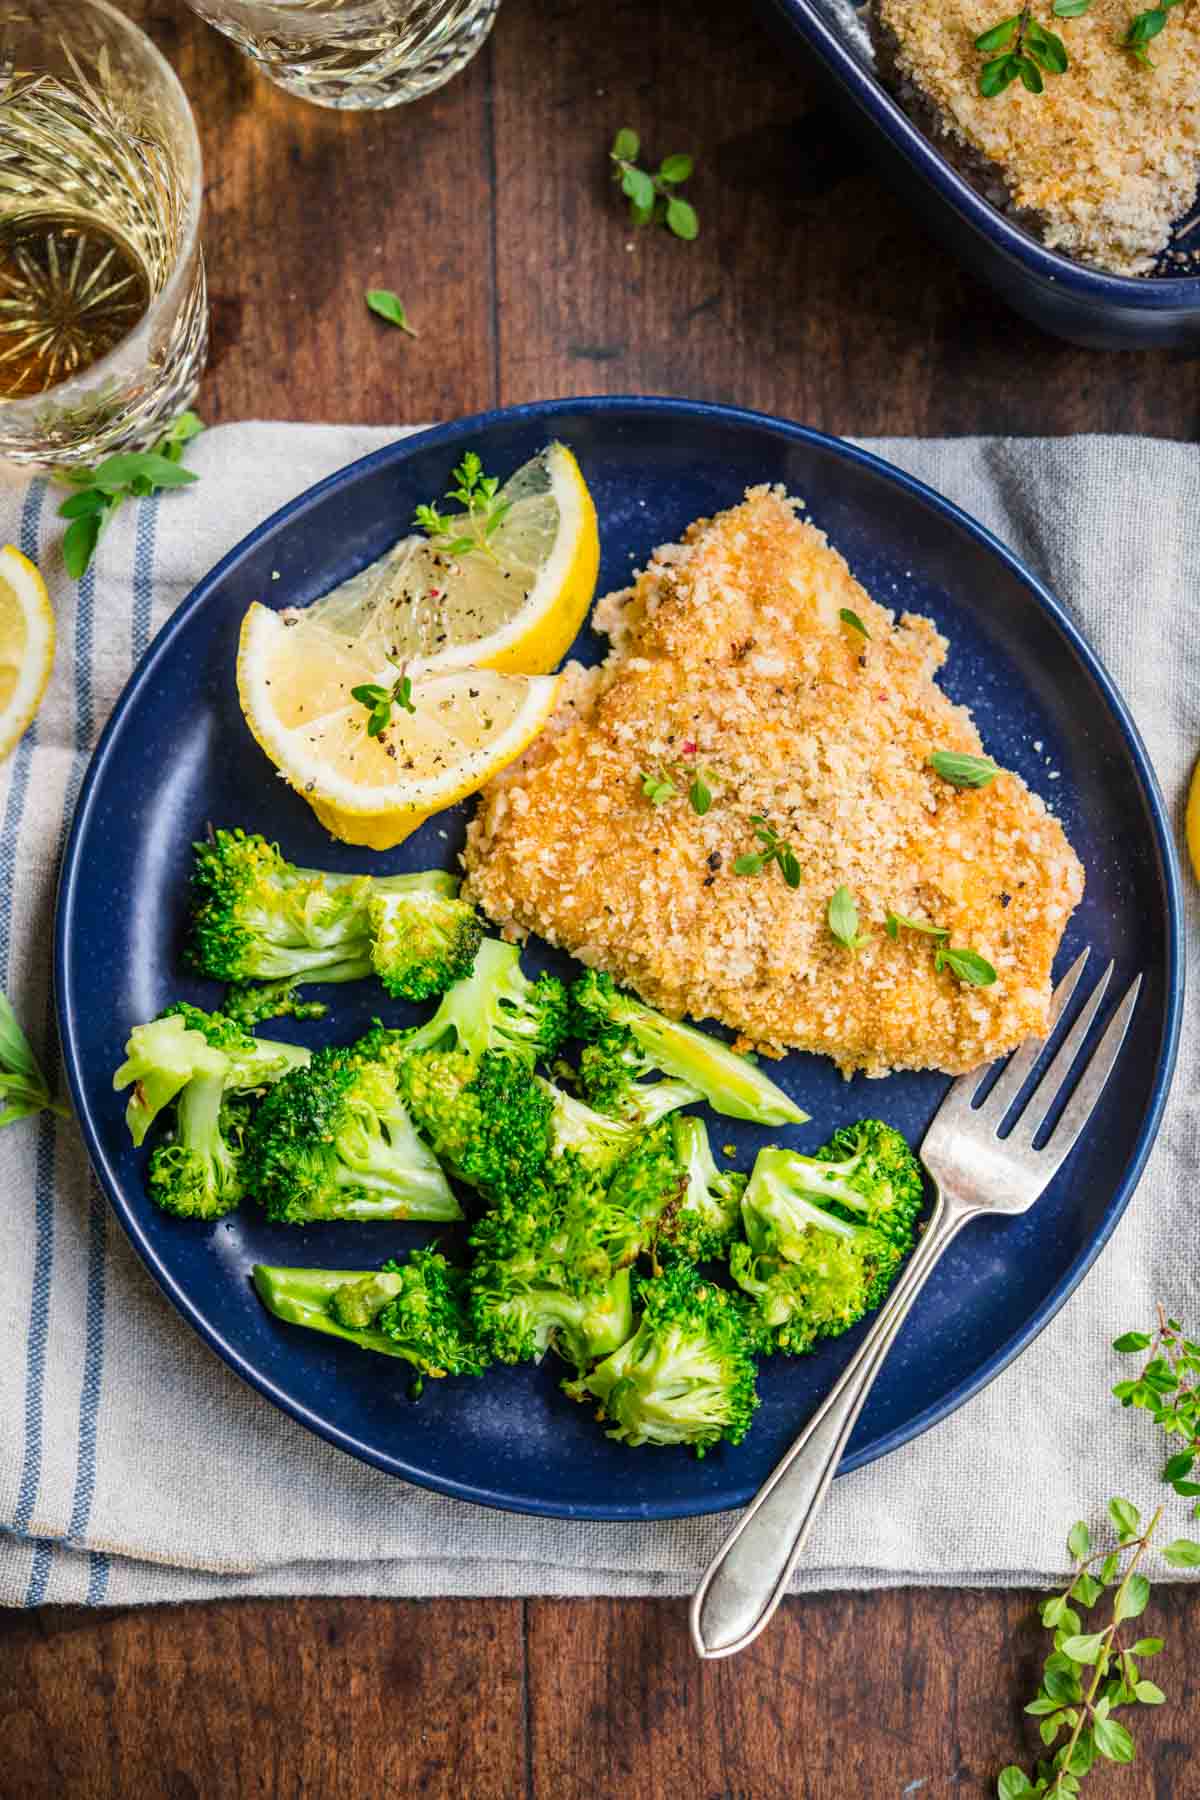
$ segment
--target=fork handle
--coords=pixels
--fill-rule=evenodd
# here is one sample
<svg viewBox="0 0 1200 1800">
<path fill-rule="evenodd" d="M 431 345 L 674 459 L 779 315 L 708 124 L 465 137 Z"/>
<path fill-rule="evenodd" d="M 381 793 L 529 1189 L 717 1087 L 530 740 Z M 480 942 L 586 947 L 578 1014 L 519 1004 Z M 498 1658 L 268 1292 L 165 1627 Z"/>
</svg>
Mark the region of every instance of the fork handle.
<svg viewBox="0 0 1200 1800">
<path fill-rule="evenodd" d="M 691 1636 L 697 1653 L 706 1660 L 732 1655 L 749 1645 L 767 1625 L 777 1608 L 861 1410 L 889 1348 L 941 1254 L 974 1209 L 948 1203 L 939 1193 L 929 1222 L 905 1270 L 846 1370 L 747 1508 L 701 1579 L 690 1609 Z"/>
</svg>

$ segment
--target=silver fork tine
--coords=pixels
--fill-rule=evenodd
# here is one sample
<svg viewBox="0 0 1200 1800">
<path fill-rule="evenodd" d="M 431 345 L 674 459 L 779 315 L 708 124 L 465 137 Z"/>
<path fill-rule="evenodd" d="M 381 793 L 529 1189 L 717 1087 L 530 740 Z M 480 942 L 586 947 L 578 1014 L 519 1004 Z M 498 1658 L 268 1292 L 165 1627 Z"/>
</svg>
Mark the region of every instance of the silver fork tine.
<svg viewBox="0 0 1200 1800">
<path fill-rule="evenodd" d="M 1073 992 L 1090 954 L 1090 948 L 1085 948 L 1060 981 L 1052 996 L 1049 1023 L 1044 1037 L 1029 1039 L 1016 1050 L 992 1092 L 978 1112 L 979 1117 L 998 1123 L 1048 1043 Z M 969 1071 L 957 1079 L 948 1090 L 935 1117 L 940 1121 L 947 1121 L 971 1111 L 971 1102 L 993 1065 L 987 1064 Z M 1007 1090 L 998 1118 L 994 1103 L 1002 1087 Z"/>
<path fill-rule="evenodd" d="M 1047 1182 L 1070 1152 L 1088 1121 L 1119 1055 L 1138 999 L 1143 977 L 1140 973 L 1131 984 L 1085 1068 L 1072 1096 L 1039 1157 L 1039 1170 L 1045 1165 Z"/>
<path fill-rule="evenodd" d="M 1049 1021 L 1044 1037 L 1029 1039 L 1016 1050 L 980 1110 L 981 1115 L 999 1125 L 1048 1044 L 1074 992 L 1090 953 L 1090 948 L 1085 948 L 1057 985 L 1052 998 Z"/>
<path fill-rule="evenodd" d="M 1034 1139 L 1068 1077 L 1102 1001 L 1115 964 L 1110 961 L 1078 1015 L 1057 1053 L 1016 1122 L 1008 1140 L 1014 1147 L 1022 1146 L 1031 1147 Z"/>
</svg>

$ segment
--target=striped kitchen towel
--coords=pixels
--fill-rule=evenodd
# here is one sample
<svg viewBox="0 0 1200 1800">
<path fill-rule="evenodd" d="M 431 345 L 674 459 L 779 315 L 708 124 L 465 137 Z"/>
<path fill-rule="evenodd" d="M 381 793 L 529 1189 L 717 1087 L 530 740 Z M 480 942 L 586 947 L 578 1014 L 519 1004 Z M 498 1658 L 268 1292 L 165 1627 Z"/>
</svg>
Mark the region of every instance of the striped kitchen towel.
<svg viewBox="0 0 1200 1800">
<path fill-rule="evenodd" d="M 46 1116 L 0 1131 L 6 1226 L 0 1264 L 0 1603 L 126 1603 L 262 1593 L 486 1594 L 684 1593 L 727 1529 L 721 1518 L 619 1525 L 526 1518 L 485 1511 L 398 1483 L 326 1446 L 240 1383 L 187 1329 L 143 1272 L 98 1192 L 74 1125 Z M 1138 1498 L 1155 1490 L 1158 1456 L 1145 1421 L 1107 1401 L 1106 1339 L 1148 1318 L 1159 1295 L 1196 1321 L 1200 1303 L 1194 1244 L 1194 1171 L 1200 1155 L 1200 1046 L 1188 1022 L 1171 1107 L 1144 1183 L 1097 1268 L 1035 1345 L 974 1401 L 912 1445 L 840 1482 L 814 1533 L 797 1587 L 1038 1582 L 1063 1568 L 1063 1525 L 1118 1491 Z M 216 559 L 277 505 L 397 433 L 356 428 L 247 424 L 209 430 L 187 452 L 202 481 L 188 491 L 127 505 L 78 585 L 63 573 L 56 490 L 42 478 L 0 475 L 0 542 L 13 541 L 43 569 L 56 610 L 60 640 L 52 682 L 37 720 L 0 769 L 0 979 L 53 1079 L 58 1075 L 49 966 L 56 872 L 88 757 L 119 691 L 159 625 Z M 1187 623 L 1200 586 L 1200 449 L 1143 439 L 892 441 L 871 445 L 983 519 L 1048 579 L 1078 617 L 1131 703 L 1172 806 L 1179 810 L 1200 734 L 1200 662 Z"/>
</svg>

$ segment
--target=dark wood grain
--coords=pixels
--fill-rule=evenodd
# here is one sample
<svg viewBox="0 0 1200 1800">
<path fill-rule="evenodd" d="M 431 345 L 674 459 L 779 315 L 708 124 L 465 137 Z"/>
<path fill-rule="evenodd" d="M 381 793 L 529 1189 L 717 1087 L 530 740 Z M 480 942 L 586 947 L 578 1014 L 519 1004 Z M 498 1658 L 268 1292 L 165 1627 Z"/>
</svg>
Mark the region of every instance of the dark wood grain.
<svg viewBox="0 0 1200 1800">
<path fill-rule="evenodd" d="M 1111 357 L 1064 347 L 1027 326 L 958 269 L 887 192 L 823 104 L 818 76 L 763 35 L 746 0 L 506 0 L 492 42 L 464 78 L 420 106 L 374 117 L 326 114 L 283 98 L 177 0 L 124 0 L 178 68 L 195 106 L 207 160 L 206 242 L 213 308 L 213 357 L 200 402 L 205 417 L 412 422 L 568 392 L 661 391 L 757 405 L 842 434 L 1139 431 L 1194 439 L 1200 429 L 1197 364 L 1167 353 Z M 72 1608 L 0 1616 L 0 1794 L 19 1800 L 209 1800 L 414 1794 L 479 1800 L 949 1800 L 992 1794 L 996 1769 L 1037 1738 L 1018 1708 L 1036 1673 L 1032 1595 L 909 1591 L 789 1602 L 772 1631 L 740 1660 L 702 1667 L 691 1658 L 680 1603 L 276 1601 L 95 1614 Z M 1176 1650 L 1161 1666 L 1173 1704 L 1146 1720 L 1141 1762 L 1091 1778 L 1095 1800 L 1198 1800 L 1194 1682 L 1185 1674 L 1184 1644 L 1200 1635 L 1200 1591 L 1161 1590 L 1154 1605 Z M 694 245 L 630 230 L 608 176 L 606 146 L 619 124 L 638 127 L 650 152 L 695 151 L 702 234 Z M 361 298 L 368 284 L 395 287 L 422 335 L 414 343 L 370 317 Z"/>
<path fill-rule="evenodd" d="M 10 1800 L 226 1800 L 263 1794 L 281 1800 L 457 1795 L 470 1800 L 505 1800 L 527 1793 L 521 1602 L 294 1600 L 91 1613 L 75 1608 L 0 1616 L 0 1713 L 0 1793 Z"/>
<path fill-rule="evenodd" d="M 1037 1652 L 1045 1646 L 1030 1594 L 925 1590 L 815 1597 L 786 1603 L 770 1632 L 740 1658 L 701 1666 L 691 1654 L 681 1609 L 654 1602 L 531 1602 L 528 1634 L 532 1800 L 592 1800 L 597 1794 L 637 1794 L 641 1800 L 978 1800 L 994 1796 L 997 1771 L 1024 1752 L 1030 1767 L 1039 1739 L 1019 1706 L 1036 1685 Z M 1184 1647 L 1195 1596 L 1158 1591 L 1154 1614 L 1176 1649 L 1158 1665 L 1178 1702 L 1145 1737 L 1140 1765 L 1091 1777 L 1096 1800 L 1197 1800 L 1200 1784 L 1185 1720 L 1196 1695 Z"/>
<path fill-rule="evenodd" d="M 815 1597 L 786 1604 L 770 1633 L 738 1660 L 701 1666 L 690 1653 L 681 1606 L 667 1602 L 290 1600 L 94 1613 L 76 1608 L 0 1616 L 0 1793 L 22 1800 L 240 1800 L 244 1796 L 359 1800 L 366 1794 L 469 1800 L 893 1800 L 985 1800 L 1003 1763 L 1035 1752 L 1037 1736 L 1019 1703 L 1034 1681 L 1041 1634 L 1030 1594 L 929 1591 Z M 1134 1769 L 1102 1770 L 1089 1781 L 1094 1800 L 1198 1800 L 1200 1779 L 1193 1752 L 1198 1683 L 1188 1670 L 1187 1639 L 1200 1614 L 1194 1593 L 1160 1588 L 1148 1619 L 1170 1642 L 1155 1671 L 1173 1698 L 1169 1710 L 1143 1715 L 1142 1756 Z"/>
<path fill-rule="evenodd" d="M 457 415 L 489 405 L 581 392 L 672 392 L 757 406 L 845 434 L 1113 431 L 1195 438 L 1200 431 L 1196 362 L 1171 352 L 1106 355 L 1066 347 L 1027 325 L 957 267 L 884 187 L 824 103 L 818 73 L 763 32 L 748 2 L 635 0 L 506 0 L 494 36 L 465 77 L 420 105 L 380 115 L 336 115 L 292 102 L 258 79 L 237 51 L 172 0 L 126 0 L 177 66 L 195 106 L 207 163 L 206 239 L 214 307 L 214 361 L 201 401 L 209 419 L 263 416 L 387 423 Z M 637 126 L 650 153 L 694 150 L 701 238 L 684 246 L 660 231 L 632 233 L 607 171 L 606 146 L 621 123 Z M 367 314 L 361 294 L 372 283 L 396 288 L 422 335 L 410 341 Z"/>
</svg>

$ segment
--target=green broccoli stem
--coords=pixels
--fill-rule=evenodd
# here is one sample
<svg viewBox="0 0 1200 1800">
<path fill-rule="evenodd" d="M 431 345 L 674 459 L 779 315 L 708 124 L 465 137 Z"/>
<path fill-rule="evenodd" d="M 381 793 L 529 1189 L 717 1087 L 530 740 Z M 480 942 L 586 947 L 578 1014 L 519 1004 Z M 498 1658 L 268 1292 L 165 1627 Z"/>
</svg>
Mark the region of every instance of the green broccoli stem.
<svg viewBox="0 0 1200 1800">
<path fill-rule="evenodd" d="M 411 1360 L 405 1348 L 381 1331 L 369 1327 L 353 1328 L 341 1324 L 328 1310 L 337 1291 L 347 1285 L 370 1279 L 378 1273 L 372 1270 L 337 1270 L 255 1265 L 252 1272 L 255 1289 L 270 1312 L 281 1320 L 304 1326 L 356 1345 L 359 1349 L 374 1351 L 404 1361 Z"/>
<path fill-rule="evenodd" d="M 694 1086 L 720 1114 L 768 1125 L 807 1123 L 809 1115 L 794 1102 L 749 1059 L 720 1040 L 681 1021 L 667 1019 L 648 1008 L 634 1006 L 627 1015 L 617 1014 L 628 1026 L 639 1047 L 662 1073 Z"/>
</svg>

